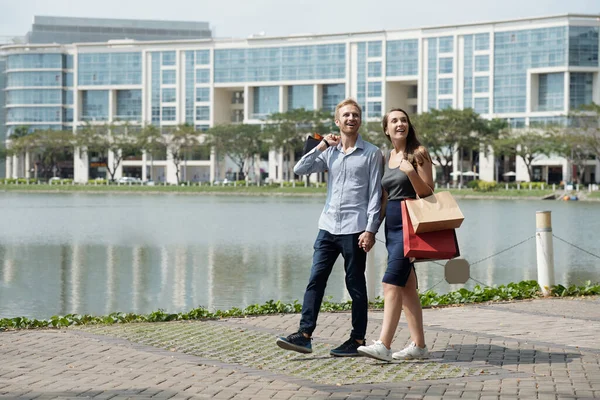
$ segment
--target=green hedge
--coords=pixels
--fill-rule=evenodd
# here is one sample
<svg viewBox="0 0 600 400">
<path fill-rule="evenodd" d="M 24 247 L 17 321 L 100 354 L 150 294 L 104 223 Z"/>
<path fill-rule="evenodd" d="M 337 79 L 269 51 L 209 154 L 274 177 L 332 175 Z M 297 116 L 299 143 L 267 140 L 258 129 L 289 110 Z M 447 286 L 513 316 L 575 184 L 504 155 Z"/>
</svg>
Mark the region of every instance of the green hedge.
<svg viewBox="0 0 600 400">
<path fill-rule="evenodd" d="M 244 309 L 235 308 L 225 311 L 219 310 L 212 312 L 202 306 L 185 313 L 169 313 L 163 310 L 159 310 L 146 315 L 116 312 L 105 316 L 97 316 L 70 314 L 63 316 L 56 315 L 49 318 L 40 320 L 23 317 L 7 318 L 0 319 L 0 330 L 7 329 L 53 328 L 90 324 L 107 324 L 137 322 L 159 322 L 181 320 L 199 320 L 287 313 L 300 313 L 302 306 L 298 301 L 287 303 L 271 300 L 262 305 L 256 304 L 248 306 Z M 421 304 L 425 307 L 433 307 L 472 303 L 504 301 L 538 298 L 542 296 L 538 283 L 532 280 L 491 287 L 474 286 L 473 290 L 462 289 L 445 294 L 439 295 L 430 290 L 420 294 Z M 569 286 L 557 285 L 552 287 L 550 295 L 557 297 L 600 295 L 600 284 L 593 284 L 589 281 L 583 286 Z M 332 303 L 329 298 L 322 303 L 321 310 L 326 312 L 351 310 L 352 302 Z M 383 299 L 379 298 L 369 304 L 372 309 L 382 309 L 384 305 Z"/>
</svg>

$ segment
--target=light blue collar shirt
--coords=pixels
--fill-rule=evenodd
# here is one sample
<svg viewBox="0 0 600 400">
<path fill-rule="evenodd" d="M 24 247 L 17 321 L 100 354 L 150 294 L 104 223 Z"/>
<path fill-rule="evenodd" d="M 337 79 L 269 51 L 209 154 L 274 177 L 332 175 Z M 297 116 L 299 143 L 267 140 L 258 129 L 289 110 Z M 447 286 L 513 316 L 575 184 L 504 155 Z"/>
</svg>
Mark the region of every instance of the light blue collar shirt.
<svg viewBox="0 0 600 400">
<path fill-rule="evenodd" d="M 327 199 L 319 220 L 319 228 L 335 235 L 359 233 L 366 231 L 377 233 L 380 224 L 381 200 L 382 189 L 381 187 L 382 153 L 376 146 L 363 140 L 359 134 L 354 148 L 344 154 L 341 142 L 336 146 L 329 147 L 323 152 L 319 151 L 316 147 L 301 158 L 294 167 L 294 172 L 299 175 L 307 175 L 313 173 L 328 171 Z"/>
</svg>

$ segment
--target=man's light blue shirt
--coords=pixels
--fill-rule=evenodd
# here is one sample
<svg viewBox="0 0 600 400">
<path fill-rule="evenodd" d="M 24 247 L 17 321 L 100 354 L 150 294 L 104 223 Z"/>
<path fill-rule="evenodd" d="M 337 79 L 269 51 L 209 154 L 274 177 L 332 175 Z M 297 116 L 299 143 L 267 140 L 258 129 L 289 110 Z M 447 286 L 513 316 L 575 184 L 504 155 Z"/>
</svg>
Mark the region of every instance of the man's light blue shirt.
<svg viewBox="0 0 600 400">
<path fill-rule="evenodd" d="M 341 141 L 337 146 L 328 147 L 325 151 L 320 151 L 316 147 L 301 158 L 294 167 L 294 172 L 299 175 L 307 175 L 313 173 L 328 171 L 327 199 L 319 221 L 319 228 L 336 235 L 358 233 L 366 231 L 377 233 L 380 223 L 379 219 L 381 210 L 381 195 L 382 153 L 377 147 L 363 140 L 359 134 L 354 150 L 346 154 L 342 151 Z"/>
</svg>

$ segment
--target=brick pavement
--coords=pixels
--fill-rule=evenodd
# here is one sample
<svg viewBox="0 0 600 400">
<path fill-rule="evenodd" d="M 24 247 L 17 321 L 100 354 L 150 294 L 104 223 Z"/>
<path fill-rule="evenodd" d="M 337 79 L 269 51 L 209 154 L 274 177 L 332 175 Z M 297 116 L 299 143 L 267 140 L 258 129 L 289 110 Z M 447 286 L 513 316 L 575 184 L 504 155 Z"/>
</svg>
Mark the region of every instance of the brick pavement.
<svg viewBox="0 0 600 400">
<path fill-rule="evenodd" d="M 60 330 L 9 331 L 0 333 L 0 399 L 52 399 L 56 398 L 135 399 L 450 399 L 460 398 L 481 399 L 585 399 L 600 398 L 600 339 L 596 336 L 600 329 L 600 298 L 552 299 L 424 310 L 427 341 L 433 356 L 432 362 L 460 371 L 472 371 L 462 376 L 436 379 L 408 376 L 400 382 L 382 382 L 347 384 L 325 384 L 316 379 L 292 375 L 283 370 L 271 370 L 245 362 L 224 362 L 222 357 L 201 357 L 182 345 L 183 337 L 175 335 L 159 348 L 145 345 L 144 332 L 151 332 L 152 324 L 141 324 L 137 327 L 127 326 L 130 331 L 137 331 L 136 342 L 119 338 L 118 330 L 111 336 L 74 329 Z M 181 328 L 211 326 L 215 329 L 237 330 L 242 334 L 268 335 L 272 340 L 265 344 L 267 351 L 280 352 L 274 345 L 274 335 L 292 332 L 297 328 L 299 315 L 278 315 L 208 322 L 197 322 Z M 318 354 L 303 358 L 288 355 L 291 364 L 308 365 L 313 369 L 329 361 L 326 350 L 346 339 L 350 325 L 349 313 L 324 313 L 320 317 L 314 341 Z M 365 370 L 392 368 L 416 369 L 423 368 L 421 364 L 388 365 L 367 359 L 341 360 L 339 372 L 341 382 L 348 371 L 342 367 L 350 365 L 354 372 Z M 382 312 L 370 312 L 368 340 L 377 339 Z M 409 337 L 406 325 L 402 320 L 393 346 L 398 349 L 405 345 Z M 196 347 L 211 346 L 210 340 L 203 339 Z"/>
</svg>

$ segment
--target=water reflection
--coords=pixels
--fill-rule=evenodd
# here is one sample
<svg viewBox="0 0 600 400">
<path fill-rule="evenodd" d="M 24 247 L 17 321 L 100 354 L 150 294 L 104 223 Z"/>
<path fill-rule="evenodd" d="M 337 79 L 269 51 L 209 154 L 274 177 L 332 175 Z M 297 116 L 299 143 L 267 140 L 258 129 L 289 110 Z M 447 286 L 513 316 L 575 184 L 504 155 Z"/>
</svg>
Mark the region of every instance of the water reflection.
<svg viewBox="0 0 600 400">
<path fill-rule="evenodd" d="M 273 299 L 285 301 L 301 300 L 308 279 L 317 222 L 323 198 L 242 198 L 199 196 L 25 195 L 0 193 L 0 220 L 7 222 L 0 235 L 0 317 L 24 316 L 42 318 L 57 314 L 75 313 L 104 314 L 116 311 L 147 313 L 160 308 L 172 312 L 183 312 L 202 305 L 212 310 L 240 307 Z M 531 239 L 535 231 L 535 211 L 542 207 L 552 209 L 555 234 L 595 254 L 600 254 L 600 244 L 590 235 L 600 228 L 600 204 L 582 204 L 462 200 L 460 204 L 466 217 L 465 223 L 458 233 L 462 254 L 473 264 L 472 275 L 475 280 L 490 285 L 536 278 L 535 240 Z M 596 259 L 565 243 L 554 240 L 556 279 L 561 284 L 581 284 L 587 280 L 600 281 Z M 420 289 L 432 288 L 440 293 L 476 285 L 473 280 L 464 285 L 445 284 L 443 267 L 433 263 L 419 263 L 417 267 Z M 385 246 L 378 241 L 368 261 L 367 281 L 370 297 L 382 296 L 380 280 L 385 268 Z M 330 278 L 326 294 L 336 301 L 350 300 L 345 287 L 341 258 Z M 492 258 L 486 258 L 519 243 L 523 243 Z"/>
</svg>

